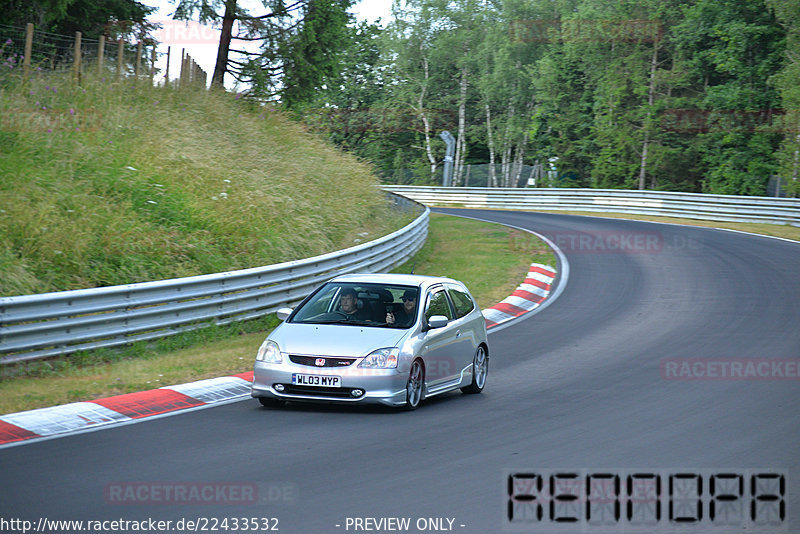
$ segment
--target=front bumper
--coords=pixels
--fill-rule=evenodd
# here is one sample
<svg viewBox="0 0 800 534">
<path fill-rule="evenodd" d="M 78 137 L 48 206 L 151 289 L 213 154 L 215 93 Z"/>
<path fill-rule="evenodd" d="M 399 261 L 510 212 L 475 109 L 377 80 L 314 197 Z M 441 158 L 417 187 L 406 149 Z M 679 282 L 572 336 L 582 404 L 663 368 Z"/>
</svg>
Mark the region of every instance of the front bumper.
<svg viewBox="0 0 800 534">
<path fill-rule="evenodd" d="M 397 369 L 364 369 L 357 367 L 357 362 L 346 368 L 318 368 L 295 364 L 285 359 L 283 363 L 277 364 L 267 363 L 256 361 L 254 368 L 254 377 L 250 396 L 302 401 L 377 404 L 392 406 L 399 406 L 404 404 L 406 400 L 407 373 L 402 373 Z M 333 376 L 341 376 L 341 387 L 335 388 L 311 386 L 295 386 L 291 376 L 296 373 L 310 375 Z M 354 389 L 360 389 L 365 392 L 356 398 L 351 394 Z M 285 387 L 282 392 L 275 389 L 276 384 L 281 384 Z"/>
</svg>

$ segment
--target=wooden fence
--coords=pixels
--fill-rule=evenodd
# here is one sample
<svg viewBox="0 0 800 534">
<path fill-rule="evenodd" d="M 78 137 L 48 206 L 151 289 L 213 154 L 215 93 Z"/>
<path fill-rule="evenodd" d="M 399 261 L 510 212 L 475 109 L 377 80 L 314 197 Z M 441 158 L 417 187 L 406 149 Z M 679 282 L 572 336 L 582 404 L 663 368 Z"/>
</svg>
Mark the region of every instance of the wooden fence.
<svg viewBox="0 0 800 534">
<path fill-rule="evenodd" d="M 102 35 L 97 39 L 85 39 L 80 31 L 73 36 L 60 35 L 38 30 L 31 22 L 25 28 L 0 24 L 0 61 L 4 61 L 7 68 L 21 67 L 25 80 L 29 77 L 32 71 L 70 71 L 77 80 L 92 69 L 96 69 L 99 76 L 110 73 L 118 80 L 124 77 L 144 78 L 156 83 L 156 45 L 147 45 L 140 41 L 132 43 L 120 38 L 115 40 Z M 181 49 L 181 66 L 178 80 L 172 83 L 180 87 L 191 85 L 207 85 L 208 75 L 185 50 Z M 169 61 L 172 51 L 170 46 L 167 51 L 167 67 L 164 73 L 164 85 L 169 84 Z"/>
</svg>

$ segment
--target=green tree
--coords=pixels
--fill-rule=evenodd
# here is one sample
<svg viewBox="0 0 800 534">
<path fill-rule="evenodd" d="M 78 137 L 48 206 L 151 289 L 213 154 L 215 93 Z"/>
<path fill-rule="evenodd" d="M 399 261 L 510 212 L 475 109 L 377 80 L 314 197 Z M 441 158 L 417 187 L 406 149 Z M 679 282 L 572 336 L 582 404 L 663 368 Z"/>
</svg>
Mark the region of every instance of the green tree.
<svg viewBox="0 0 800 534">
<path fill-rule="evenodd" d="M 3 14 L 3 23 L 10 25 L 21 26 L 32 22 L 38 29 L 58 34 L 73 35 L 77 31 L 81 31 L 84 37 L 96 38 L 103 34 L 112 35 L 122 33 L 135 35 L 143 39 L 150 38 L 149 33 L 154 29 L 154 25 L 147 22 L 146 17 L 156 9 L 136 0 L 0 0 L 0 10 Z"/>
<path fill-rule="evenodd" d="M 133 0 L 75 0 L 70 2 L 63 17 L 59 17 L 49 24 L 49 32 L 71 35 L 80 30 L 84 37 L 97 38 L 101 35 L 125 34 L 134 36 L 144 42 L 153 43 L 154 41 L 150 33 L 155 29 L 155 25 L 148 22 L 146 17 L 156 9 L 141 2 Z"/>
<path fill-rule="evenodd" d="M 362 22 L 357 25 L 347 27 L 347 35 L 344 40 L 345 47 L 341 54 L 348 59 L 341 62 L 341 67 L 335 75 L 328 76 L 325 85 L 314 92 L 313 98 L 306 101 L 302 110 L 302 118 L 306 123 L 327 133 L 338 146 L 378 163 L 387 158 L 392 159 L 396 157 L 397 150 L 384 153 L 381 147 L 390 144 L 386 138 L 392 136 L 400 125 L 396 123 L 396 117 L 386 109 L 385 96 L 386 78 L 392 76 L 389 72 L 390 66 L 384 62 L 381 52 L 382 29 L 374 24 Z"/>
<path fill-rule="evenodd" d="M 245 50 L 231 48 L 232 41 L 264 41 L 270 50 L 276 49 L 283 44 L 289 35 L 289 31 L 293 26 L 292 17 L 311 0 L 297 0 L 287 5 L 283 0 L 263 0 L 263 7 L 265 12 L 253 14 L 239 5 L 236 0 L 178 0 L 174 18 L 178 20 L 198 20 L 202 23 L 211 23 L 220 27 L 221 33 L 214 73 L 211 82 L 212 87 L 223 88 L 225 75 L 230 75 L 238 82 L 255 84 L 258 89 L 264 86 L 272 87 L 278 83 L 274 79 L 282 75 L 282 66 L 272 61 L 277 55 L 250 52 Z"/>
<path fill-rule="evenodd" d="M 785 114 L 782 134 L 771 124 L 762 125 L 757 117 L 791 103 L 796 110 L 800 94 L 797 88 L 798 8 L 775 0 L 545 0 L 409 0 L 395 3 L 394 19 L 381 38 L 384 44 L 380 56 L 365 57 L 350 49 L 343 71 L 352 73 L 336 79 L 339 93 L 362 96 L 349 103 L 324 90 L 315 92 L 326 99 L 316 107 L 368 106 L 391 110 L 409 110 L 405 132 L 353 132 L 346 123 L 333 137 L 400 180 L 403 173 L 390 172 L 398 165 L 415 170 L 419 182 L 437 180 L 444 148 L 437 135 L 445 127 L 457 135 L 456 183 L 467 180 L 463 172 L 465 163 L 491 162 L 490 185 L 520 185 L 522 163 L 557 162 L 561 185 L 622 188 L 645 188 L 762 195 L 768 176 L 779 170 L 794 183 L 800 169 L 800 129 L 796 113 Z M 370 94 L 348 64 L 381 65 L 379 94 Z M 451 114 L 452 121 L 436 122 L 435 115 Z"/>
<path fill-rule="evenodd" d="M 701 109 L 709 112 L 696 141 L 701 160 L 702 188 L 707 193 L 764 195 L 769 177 L 777 171 L 774 154 L 780 143 L 780 134 L 762 130 L 757 119 L 763 112 L 782 107 L 778 90 L 769 83 L 770 76 L 782 67 L 785 47 L 785 32 L 762 0 L 699 0 L 685 10 L 685 18 L 676 28 L 681 59 L 692 77 L 694 85 L 704 91 L 699 103 Z"/>
<path fill-rule="evenodd" d="M 32 23 L 38 27 L 46 26 L 53 21 L 63 18 L 66 14 L 66 10 L 72 0 L 0 0 L 0 12 L 3 13 L 3 23 L 12 26 L 23 26 L 28 23 Z"/>
<path fill-rule="evenodd" d="M 777 0 L 767 0 L 767 5 L 773 10 L 778 21 L 786 31 L 787 45 L 785 49 L 785 61 L 783 69 L 773 76 L 770 80 L 780 94 L 785 115 L 775 124 L 784 136 L 783 141 L 777 155 L 779 167 L 778 174 L 786 183 L 790 194 L 796 196 L 800 195 L 800 85 L 798 81 L 800 77 L 800 3 Z"/>
<path fill-rule="evenodd" d="M 296 109 L 312 101 L 315 93 L 334 81 L 341 70 L 343 61 L 342 52 L 353 37 L 347 27 L 352 18 L 347 12 L 354 0 L 308 0 L 302 12 L 302 22 L 299 26 L 297 32 L 284 42 L 283 56 L 282 101 L 291 109 Z"/>
<path fill-rule="evenodd" d="M 383 46 L 383 55 L 394 64 L 393 72 L 395 83 L 387 86 L 390 92 L 385 99 L 386 107 L 402 114 L 412 114 L 413 120 L 406 134 L 396 139 L 404 144 L 402 154 L 408 158 L 404 163 L 406 167 L 419 169 L 423 166 L 429 170 L 421 178 L 427 182 L 437 175 L 440 160 L 443 155 L 443 144 L 436 136 L 437 118 L 449 109 L 451 84 L 450 59 L 451 51 L 440 48 L 440 38 L 445 29 L 440 23 L 442 19 L 438 6 L 426 0 L 415 0 L 400 6 L 397 2 L 393 9 L 394 19 L 387 29 Z"/>
</svg>

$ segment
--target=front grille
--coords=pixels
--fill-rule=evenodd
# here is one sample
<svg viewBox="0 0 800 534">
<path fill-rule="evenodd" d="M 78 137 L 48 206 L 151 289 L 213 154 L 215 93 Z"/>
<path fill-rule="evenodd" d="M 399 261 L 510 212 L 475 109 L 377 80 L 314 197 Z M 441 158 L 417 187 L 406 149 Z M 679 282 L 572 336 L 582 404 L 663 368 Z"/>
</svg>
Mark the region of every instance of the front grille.
<svg viewBox="0 0 800 534">
<path fill-rule="evenodd" d="M 301 365 L 313 367 L 331 367 L 340 368 L 349 366 L 357 359 L 353 358 L 336 358 L 316 356 L 289 355 L 289 359 L 294 363 Z M 325 363 L 321 366 L 315 364 L 318 359 L 324 359 Z"/>
<path fill-rule="evenodd" d="M 352 398 L 351 394 L 352 388 L 323 388 L 319 387 L 283 384 L 285 389 L 282 393 L 294 395 L 320 397 L 339 398 Z"/>
</svg>

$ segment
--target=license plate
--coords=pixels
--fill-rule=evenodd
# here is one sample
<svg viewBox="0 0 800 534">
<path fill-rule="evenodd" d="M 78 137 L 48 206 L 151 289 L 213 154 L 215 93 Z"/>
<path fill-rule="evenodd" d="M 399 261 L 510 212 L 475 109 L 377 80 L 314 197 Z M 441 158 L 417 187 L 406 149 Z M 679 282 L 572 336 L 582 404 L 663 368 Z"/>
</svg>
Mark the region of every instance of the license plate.
<svg viewBox="0 0 800 534">
<path fill-rule="evenodd" d="M 292 376 L 292 384 L 297 385 L 323 387 L 341 387 L 341 377 L 336 376 L 311 375 L 294 373 Z"/>
</svg>

